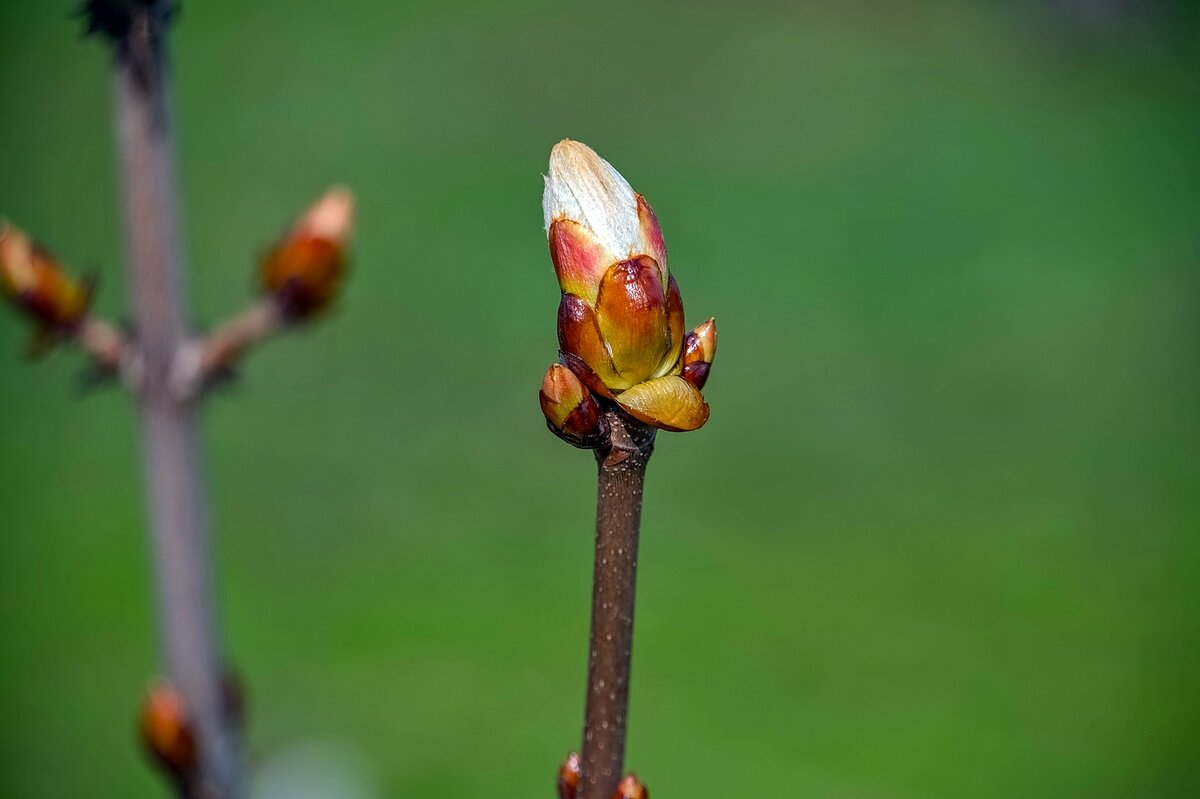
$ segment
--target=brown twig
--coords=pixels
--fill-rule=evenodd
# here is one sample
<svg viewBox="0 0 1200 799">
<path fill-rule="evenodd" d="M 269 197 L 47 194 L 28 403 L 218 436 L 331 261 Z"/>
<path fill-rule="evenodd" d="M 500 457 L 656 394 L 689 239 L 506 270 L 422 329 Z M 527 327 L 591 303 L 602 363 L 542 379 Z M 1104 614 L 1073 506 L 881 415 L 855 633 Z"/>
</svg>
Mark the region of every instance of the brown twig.
<svg viewBox="0 0 1200 799">
<path fill-rule="evenodd" d="M 133 362 L 128 339 L 120 329 L 106 320 L 88 314 L 83 318 L 73 332 L 73 340 L 89 357 L 97 369 L 106 372 L 120 372 L 130 383 L 133 379 L 132 374 L 136 367 Z"/>
<path fill-rule="evenodd" d="M 620 410 L 610 409 L 605 413 L 611 431 L 608 446 L 596 450 L 598 485 L 594 574 L 587 693 L 582 751 L 582 781 L 580 799 L 611 799 L 623 772 L 632 645 L 638 542 L 645 472 L 653 447 L 656 430 L 635 420 Z"/>
<path fill-rule="evenodd" d="M 187 343 L 178 353 L 171 377 L 172 390 L 180 399 L 189 400 L 194 399 L 216 380 L 229 373 L 250 347 L 268 338 L 286 326 L 287 317 L 276 298 L 268 296 L 257 300 L 241 312 L 218 325 L 207 335 Z"/>
<path fill-rule="evenodd" d="M 202 353 L 200 369 L 202 375 L 210 376 L 219 371 L 231 367 L 249 347 L 269 337 L 283 327 L 285 318 L 277 301 L 270 296 L 258 300 L 240 313 L 221 324 L 202 340 Z"/>
</svg>

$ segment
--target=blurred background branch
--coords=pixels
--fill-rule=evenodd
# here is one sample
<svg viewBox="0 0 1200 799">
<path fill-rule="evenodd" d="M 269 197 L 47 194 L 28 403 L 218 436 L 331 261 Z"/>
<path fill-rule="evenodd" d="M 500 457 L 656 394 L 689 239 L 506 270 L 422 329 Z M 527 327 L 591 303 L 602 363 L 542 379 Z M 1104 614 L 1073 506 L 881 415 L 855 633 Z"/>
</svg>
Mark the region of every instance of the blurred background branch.
<svg viewBox="0 0 1200 799">
<path fill-rule="evenodd" d="M 137 398 L 155 577 L 162 664 L 187 713 L 198 748 L 197 771 L 183 776 L 182 786 L 195 782 L 189 796 L 238 799 L 244 791 L 239 735 L 223 710 L 220 672 L 224 659 L 220 651 L 212 589 L 209 520 L 203 477 L 195 404 L 173 391 L 172 372 L 178 351 L 187 343 L 188 328 L 173 127 L 170 113 L 169 76 L 165 63 L 165 32 L 169 2 L 129 2 L 125 31 L 108 23 L 112 3 L 92 1 L 93 29 L 102 30 L 113 41 L 115 54 L 114 99 L 130 295 L 143 368 Z"/>
<path fill-rule="evenodd" d="M 235 366 L 248 349 L 279 331 L 285 323 L 285 316 L 277 300 L 269 296 L 258 299 L 241 312 L 221 323 L 206 335 L 190 342 L 179 351 L 172 377 L 172 390 L 179 397 L 194 398 L 206 387 L 231 374 Z"/>
<path fill-rule="evenodd" d="M 228 673 L 217 635 L 212 585 L 209 525 L 196 408 L 201 390 L 229 370 L 247 349 L 287 323 L 300 322 L 325 309 L 338 295 L 345 270 L 345 247 L 351 228 L 354 201 L 348 190 L 339 187 L 326 193 L 291 226 L 264 260 L 260 281 L 263 296 L 203 338 L 190 338 L 165 36 L 176 7 L 169 0 L 89 0 L 84 9 L 88 32 L 105 36 L 114 55 L 113 98 L 129 292 L 136 335 L 125 333 L 92 312 L 94 280 L 73 278 L 50 252 L 7 221 L 0 228 L 0 291 L 35 326 L 30 352 L 40 353 L 60 342 L 74 342 L 89 356 L 92 375 L 120 374 L 136 400 L 142 436 L 143 472 L 149 520 L 161 662 L 167 676 L 147 694 L 138 722 L 143 743 L 181 796 L 187 799 L 239 799 L 246 790 L 240 741 L 244 702 L 240 683 Z"/>
</svg>

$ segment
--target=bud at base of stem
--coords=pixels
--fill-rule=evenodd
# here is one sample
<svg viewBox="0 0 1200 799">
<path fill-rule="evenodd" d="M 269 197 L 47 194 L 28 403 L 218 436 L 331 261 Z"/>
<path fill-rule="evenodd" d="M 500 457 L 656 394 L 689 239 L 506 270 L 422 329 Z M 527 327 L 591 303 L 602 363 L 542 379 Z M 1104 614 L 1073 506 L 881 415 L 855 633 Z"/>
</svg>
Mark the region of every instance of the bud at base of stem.
<svg viewBox="0 0 1200 799">
<path fill-rule="evenodd" d="M 539 394 L 540 404 L 550 430 L 567 442 L 581 448 L 594 448 L 607 439 L 607 424 L 596 401 L 572 371 L 561 364 L 552 364 L 544 377 Z"/>
<path fill-rule="evenodd" d="M 638 777 L 635 773 L 631 773 L 622 779 L 613 795 L 613 799 L 650 799 L 650 795 L 648 790 L 643 782 Z"/>
<path fill-rule="evenodd" d="M 191 726 L 183 699 L 167 680 L 159 680 L 148 689 L 138 719 L 139 736 L 148 755 L 163 771 L 176 780 L 186 779 L 195 771 L 198 760 L 197 744 Z"/>
<path fill-rule="evenodd" d="M 580 757 L 577 752 L 571 752 L 559 769 L 557 781 L 557 792 L 559 799 L 576 799 L 578 790 L 582 775 L 581 770 Z"/>
</svg>

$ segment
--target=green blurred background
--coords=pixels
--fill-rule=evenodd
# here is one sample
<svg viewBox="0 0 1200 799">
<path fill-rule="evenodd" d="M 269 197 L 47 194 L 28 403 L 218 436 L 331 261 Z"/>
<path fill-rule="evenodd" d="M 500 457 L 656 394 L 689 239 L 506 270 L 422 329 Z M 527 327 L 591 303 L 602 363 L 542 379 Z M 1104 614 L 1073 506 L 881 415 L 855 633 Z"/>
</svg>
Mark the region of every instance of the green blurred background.
<svg viewBox="0 0 1200 799">
<path fill-rule="evenodd" d="M 541 227 L 541 177 L 551 145 L 564 136 L 589 142 L 651 199 L 664 226 L 692 325 L 715 313 L 722 345 L 707 392 L 714 414 L 702 432 L 661 436 L 647 487 L 628 760 L 659 797 L 1178 797 L 1200 795 L 1200 88 L 1200 27 L 1190 4 L 964 4 L 422 3 L 215 0 L 186 4 L 172 43 L 194 320 L 207 326 L 247 301 L 253 257 L 305 203 L 334 181 L 353 185 L 362 203 L 354 276 L 336 314 L 253 354 L 238 385 L 213 399 L 204 416 L 224 642 L 250 685 L 254 758 L 268 771 L 317 749 L 347 752 L 377 797 L 552 797 L 556 765 L 580 737 L 595 467 L 544 430 L 535 390 L 555 351 L 556 288 Z M 132 738 L 131 716 L 156 660 L 135 423 L 121 392 L 79 393 L 77 353 L 24 364 L 22 322 L 4 312 L 0 327 L 0 796 L 162 797 Z M 69 17 L 73 1 L 6 0 L 0 7 L 0 208 L 77 268 L 100 267 L 102 312 L 125 312 L 106 52 Z"/>
</svg>

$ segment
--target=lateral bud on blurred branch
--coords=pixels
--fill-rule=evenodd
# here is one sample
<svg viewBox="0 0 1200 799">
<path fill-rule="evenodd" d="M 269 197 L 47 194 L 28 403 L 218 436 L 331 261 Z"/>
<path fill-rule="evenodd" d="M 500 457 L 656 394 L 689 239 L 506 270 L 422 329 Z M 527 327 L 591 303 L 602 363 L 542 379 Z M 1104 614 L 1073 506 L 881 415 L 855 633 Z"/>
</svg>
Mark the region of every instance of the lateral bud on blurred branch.
<svg viewBox="0 0 1200 799">
<path fill-rule="evenodd" d="M 146 693 L 138 720 L 138 730 L 141 741 L 148 755 L 163 772 L 175 782 L 184 782 L 190 780 L 198 765 L 198 750 L 195 737 L 183 699 L 168 681 L 161 679 L 153 683 Z"/>
<path fill-rule="evenodd" d="M 60 341 L 73 341 L 88 353 L 97 368 L 104 372 L 115 372 L 120 365 L 126 349 L 125 336 L 112 325 L 89 314 L 94 284 L 92 279 L 77 279 L 67 272 L 52 253 L 32 240 L 24 231 L 5 220 L 0 220 L 0 292 L 35 325 L 29 349 L 30 355 L 40 355 Z"/>
<path fill-rule="evenodd" d="M 684 311 L 678 284 L 668 269 L 666 245 L 657 218 L 647 201 L 606 161 L 582 143 L 565 139 L 552 149 L 543 199 L 544 218 L 551 257 L 562 293 L 558 315 L 559 359 L 591 392 L 645 424 L 667 431 L 687 431 L 699 428 L 708 420 L 709 408 L 700 392 L 715 350 L 715 326 L 712 319 L 690 334 L 693 369 L 686 373 Z"/>
<path fill-rule="evenodd" d="M 622 779 L 613 795 L 613 799 L 649 799 L 650 795 L 648 790 L 643 782 L 638 778 L 636 774 L 629 774 Z"/>
<path fill-rule="evenodd" d="M 4 220 L 0 225 L 0 275 L 5 295 L 32 319 L 48 330 L 68 331 L 76 327 L 85 315 L 91 302 L 91 285 L 89 281 L 76 279 L 67 273 L 52 253 L 32 241 L 23 231 Z"/>
<path fill-rule="evenodd" d="M 576 752 L 571 752 L 560 767 L 557 780 L 557 792 L 559 799 L 576 799 L 580 782 L 582 777 L 580 761 L 580 755 Z"/>
<path fill-rule="evenodd" d="M 171 380 L 174 393 L 182 398 L 191 398 L 212 384 L 232 374 L 236 364 L 251 346 L 269 337 L 284 327 L 309 320 L 330 306 L 340 293 L 348 266 L 348 247 L 353 228 L 355 204 L 353 194 L 345 187 L 334 187 L 323 195 L 299 217 L 262 259 L 258 276 L 263 296 L 240 313 L 223 322 L 205 336 L 184 347 L 177 357 Z"/>
<path fill-rule="evenodd" d="M 262 262 L 260 276 L 262 289 L 277 301 L 288 322 L 307 319 L 327 308 L 339 294 L 348 263 L 347 249 L 354 222 L 354 196 L 345 187 L 334 187 L 308 208 L 269 252 Z"/>
</svg>

